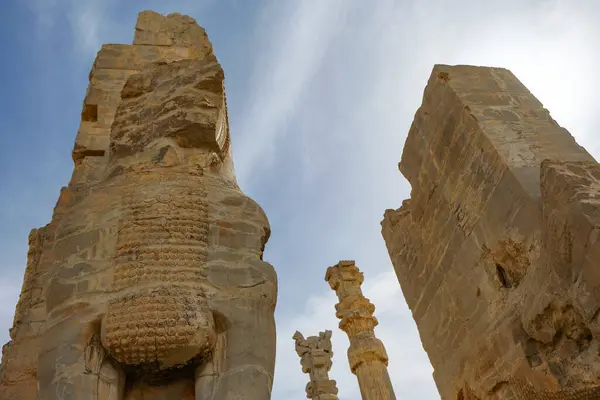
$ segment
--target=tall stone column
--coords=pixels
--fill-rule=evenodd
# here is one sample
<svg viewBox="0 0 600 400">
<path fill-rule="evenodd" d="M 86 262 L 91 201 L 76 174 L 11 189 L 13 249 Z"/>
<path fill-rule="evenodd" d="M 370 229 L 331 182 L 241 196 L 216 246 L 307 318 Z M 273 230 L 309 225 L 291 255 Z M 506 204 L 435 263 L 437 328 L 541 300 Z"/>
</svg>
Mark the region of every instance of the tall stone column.
<svg viewBox="0 0 600 400">
<path fill-rule="evenodd" d="M 332 366 L 332 359 L 333 355 L 331 343 L 331 331 L 320 332 L 318 336 L 311 336 L 305 339 L 301 333 L 297 331 L 293 336 L 297 353 L 301 358 L 302 371 L 309 374 L 310 380 L 306 387 L 306 394 L 307 398 L 315 400 L 338 400 L 336 381 L 329 379 L 328 373 Z"/>
<path fill-rule="evenodd" d="M 348 350 L 348 355 L 351 371 L 357 376 L 363 400 L 392 400 L 396 399 L 387 369 L 388 357 L 383 343 L 375 337 L 374 328 L 379 322 L 373 315 L 375 307 L 362 293 L 361 286 L 364 280 L 364 275 L 356 266 L 354 261 L 341 261 L 336 265 L 328 268 L 325 279 L 338 296 L 339 302 L 336 306 L 336 315 L 341 321 L 338 327 L 347 333 L 350 341 L 350 346 Z"/>
</svg>

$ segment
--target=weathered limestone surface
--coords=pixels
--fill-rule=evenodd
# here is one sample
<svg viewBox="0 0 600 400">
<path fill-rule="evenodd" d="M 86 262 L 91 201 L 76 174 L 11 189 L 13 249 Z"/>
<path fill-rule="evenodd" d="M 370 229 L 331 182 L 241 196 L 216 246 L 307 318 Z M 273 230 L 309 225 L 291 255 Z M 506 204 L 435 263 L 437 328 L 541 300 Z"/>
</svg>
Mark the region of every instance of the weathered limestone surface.
<svg viewBox="0 0 600 400">
<path fill-rule="evenodd" d="M 340 320 L 339 328 L 348 334 L 350 342 L 348 357 L 351 370 L 357 377 L 363 400 L 392 400 L 396 399 L 387 369 L 388 361 L 388 356 L 382 341 L 375 337 L 374 330 L 378 323 L 373 314 L 376 307 L 362 294 L 361 286 L 364 280 L 364 275 L 356 266 L 354 261 L 345 260 L 327 269 L 325 279 L 338 296 L 339 302 L 336 306 L 336 315 Z"/>
<path fill-rule="evenodd" d="M 63 188 L 50 224 L 30 234 L 30 248 L 22 292 L 17 308 L 10 342 L 4 346 L 0 380 L 0 400 L 112 399 L 116 400 L 221 399 L 269 400 L 275 361 L 275 309 L 278 281 L 273 267 L 261 258 L 271 230 L 261 207 L 241 192 L 236 182 L 231 153 L 224 86 L 224 75 L 204 31 L 190 17 L 143 12 L 139 16 L 134 46 L 104 45 L 93 67 L 74 152 L 75 168 L 69 187 Z"/>
<path fill-rule="evenodd" d="M 309 336 L 306 340 L 301 333 L 296 331 L 293 337 L 297 354 L 301 357 L 301 361 L 302 371 L 310 375 L 310 381 L 306 387 L 307 398 L 317 400 L 338 400 L 336 381 L 330 379 L 328 374 L 332 366 L 332 360 L 333 354 L 331 340 L 332 331 L 319 332 L 319 336 Z"/>
<path fill-rule="evenodd" d="M 171 14 L 165 17 L 152 11 L 146 11 L 139 14 L 136 26 L 134 45 L 114 44 L 103 45 L 97 56 L 90 74 L 90 81 L 83 107 L 81 124 L 75 142 L 73 157 L 75 165 L 71 186 L 91 183 L 100 179 L 107 161 L 110 132 L 117 108 L 121 102 L 121 91 L 129 77 L 147 66 L 157 63 L 166 63 L 186 59 L 200 59 L 213 55 L 212 46 L 204 30 L 192 18 L 178 14 Z"/>
<path fill-rule="evenodd" d="M 600 167 L 566 130 L 557 124 L 538 100 L 507 70 L 499 68 L 436 65 L 408 135 L 399 168 L 412 186 L 411 198 L 396 210 L 387 210 L 382 224 L 382 232 L 405 297 L 417 324 L 424 347 L 434 367 L 434 378 L 443 399 L 600 399 L 600 355 L 600 277 L 597 266 L 600 261 L 600 245 L 598 239 L 600 208 Z"/>
</svg>

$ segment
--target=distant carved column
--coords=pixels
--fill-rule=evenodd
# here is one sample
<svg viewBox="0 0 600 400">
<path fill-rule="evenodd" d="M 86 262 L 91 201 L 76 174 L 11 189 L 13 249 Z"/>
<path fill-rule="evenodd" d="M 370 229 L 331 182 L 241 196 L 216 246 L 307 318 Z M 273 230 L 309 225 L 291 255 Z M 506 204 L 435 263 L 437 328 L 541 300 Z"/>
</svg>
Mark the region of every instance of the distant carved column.
<svg viewBox="0 0 600 400">
<path fill-rule="evenodd" d="M 396 399 L 387 369 L 388 357 L 383 343 L 375 337 L 374 328 L 379 322 L 373 315 L 375 307 L 362 293 L 361 286 L 364 280 L 364 276 L 356 266 L 354 261 L 341 261 L 336 265 L 328 268 L 325 279 L 336 292 L 340 302 L 336 305 L 336 315 L 341 321 L 339 325 L 340 329 L 346 332 L 350 341 L 350 346 L 348 350 L 348 355 L 351 371 L 357 376 L 363 400 L 392 400 Z"/>
<path fill-rule="evenodd" d="M 331 331 L 320 332 L 318 336 L 311 336 L 305 339 L 301 333 L 297 331 L 292 337 L 296 342 L 296 352 L 301 358 L 302 371 L 309 374 L 310 378 L 310 382 L 306 385 L 307 398 L 317 400 L 338 400 L 336 381 L 329 379 L 328 373 L 332 366 L 332 359 L 333 355 L 331 343 Z"/>
</svg>

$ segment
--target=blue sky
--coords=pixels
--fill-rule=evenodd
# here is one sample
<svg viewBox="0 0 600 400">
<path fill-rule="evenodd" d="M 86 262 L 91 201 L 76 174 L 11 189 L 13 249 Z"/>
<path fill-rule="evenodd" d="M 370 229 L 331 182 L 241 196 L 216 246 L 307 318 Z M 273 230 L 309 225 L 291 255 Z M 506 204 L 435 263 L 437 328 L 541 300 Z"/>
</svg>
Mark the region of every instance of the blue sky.
<svg viewBox="0 0 600 400">
<path fill-rule="evenodd" d="M 265 256 L 278 270 L 279 282 L 277 366 L 273 400 L 303 398 L 307 376 L 302 374 L 291 336 L 296 329 L 309 336 L 327 328 L 333 330 L 335 358 L 331 376 L 338 381 L 341 400 L 359 400 L 356 379 L 350 374 L 346 357 L 347 339 L 338 328 L 333 308 L 337 300 L 323 279 L 326 268 L 341 259 L 355 259 L 365 275 L 364 293 L 375 303 L 380 326 L 375 330 L 388 349 L 392 377 L 398 397 L 431 400 L 439 398 L 431 377 L 432 371 L 394 275 L 378 225 L 386 208 L 397 208 L 411 191 L 397 169 L 406 134 L 434 63 L 502 66 L 511 69 L 549 109 L 555 119 L 595 156 L 600 156 L 600 115 L 597 110 L 600 28 L 594 26 L 600 17 L 600 3 L 596 0 L 544 0 L 488 2 L 477 0 L 372 0 L 204 0 L 143 0 L 3 0 L 0 12 L 0 88 L 0 254 L 0 341 L 6 341 L 24 271 L 28 230 L 48 223 L 61 186 L 66 185 L 72 170 L 71 151 L 79 121 L 89 70 L 101 43 L 131 43 L 137 12 L 144 9 L 189 14 L 205 27 L 225 72 L 236 171 L 243 190 L 262 205 L 271 221 L 272 235 Z"/>
</svg>

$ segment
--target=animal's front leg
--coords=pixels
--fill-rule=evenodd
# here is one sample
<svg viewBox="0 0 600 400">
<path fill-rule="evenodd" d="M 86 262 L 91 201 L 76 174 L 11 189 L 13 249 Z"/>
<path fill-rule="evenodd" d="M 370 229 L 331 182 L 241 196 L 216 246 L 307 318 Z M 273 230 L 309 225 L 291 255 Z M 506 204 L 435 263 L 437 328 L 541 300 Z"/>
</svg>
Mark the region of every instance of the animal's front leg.
<svg viewBox="0 0 600 400">
<path fill-rule="evenodd" d="M 264 299 L 258 298 L 234 299 L 222 304 L 221 310 L 227 321 L 227 326 L 223 336 L 224 340 L 213 356 L 213 362 L 202 373 L 198 375 L 196 396 L 196 400 L 222 400 L 229 399 L 252 400 L 270 400 L 273 381 L 273 376 L 275 361 L 276 334 L 272 303 Z M 209 384 L 213 385 L 210 395 L 205 391 L 199 391 L 199 384 Z M 214 379 L 208 379 L 209 374 L 213 374 Z M 204 397 L 199 397 L 201 393 Z"/>
<path fill-rule="evenodd" d="M 119 365 L 109 358 L 100 343 L 98 323 L 83 323 L 74 317 L 57 324 L 45 333 L 42 352 L 38 360 L 38 377 L 39 399 L 44 400 L 124 400 L 125 376 Z"/>
<path fill-rule="evenodd" d="M 103 348 L 100 342 L 100 338 L 98 334 L 94 334 L 91 341 L 86 349 L 85 369 L 85 373 L 91 375 L 92 382 L 97 381 L 97 396 L 98 400 L 123 400 L 125 387 L 126 376 L 121 366 L 115 361 L 108 357 L 107 351 Z"/>
<path fill-rule="evenodd" d="M 219 375 L 222 369 L 225 353 L 226 333 L 223 329 L 219 330 L 219 325 L 217 322 L 217 338 L 216 343 L 209 357 L 196 368 L 195 375 L 195 396 L 196 400 L 208 400 L 213 399 Z"/>
</svg>

